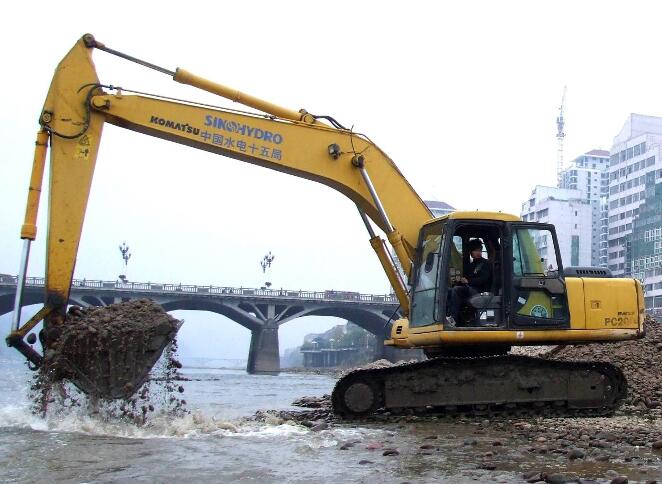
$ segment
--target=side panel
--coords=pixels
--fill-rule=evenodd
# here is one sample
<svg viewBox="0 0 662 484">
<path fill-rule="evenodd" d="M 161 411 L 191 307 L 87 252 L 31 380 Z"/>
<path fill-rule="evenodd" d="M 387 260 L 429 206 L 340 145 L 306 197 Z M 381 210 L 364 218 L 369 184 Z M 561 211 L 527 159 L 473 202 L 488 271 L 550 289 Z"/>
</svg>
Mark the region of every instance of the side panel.
<svg viewBox="0 0 662 484">
<path fill-rule="evenodd" d="M 634 279 L 587 278 L 583 279 L 585 298 L 585 309 L 587 317 L 586 329 L 608 329 L 639 328 L 639 319 L 638 296 Z"/>
<path fill-rule="evenodd" d="M 586 329 L 586 317 L 584 291 L 584 279 L 580 278 L 573 278 L 569 277 L 565 279 L 567 291 L 568 301 L 570 316 L 571 329 Z"/>
</svg>

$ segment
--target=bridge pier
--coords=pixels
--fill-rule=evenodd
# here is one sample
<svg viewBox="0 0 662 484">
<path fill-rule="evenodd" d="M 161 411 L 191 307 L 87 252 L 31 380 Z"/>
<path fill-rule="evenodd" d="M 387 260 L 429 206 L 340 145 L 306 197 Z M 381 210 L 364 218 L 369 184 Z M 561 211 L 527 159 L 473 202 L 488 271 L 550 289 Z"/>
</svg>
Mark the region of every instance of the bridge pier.
<svg viewBox="0 0 662 484">
<path fill-rule="evenodd" d="M 262 328 L 252 330 L 250 346 L 247 365 L 247 372 L 250 374 L 260 374 L 277 375 L 280 371 L 280 362 L 278 332 L 278 324 L 271 319 L 269 319 Z"/>
</svg>

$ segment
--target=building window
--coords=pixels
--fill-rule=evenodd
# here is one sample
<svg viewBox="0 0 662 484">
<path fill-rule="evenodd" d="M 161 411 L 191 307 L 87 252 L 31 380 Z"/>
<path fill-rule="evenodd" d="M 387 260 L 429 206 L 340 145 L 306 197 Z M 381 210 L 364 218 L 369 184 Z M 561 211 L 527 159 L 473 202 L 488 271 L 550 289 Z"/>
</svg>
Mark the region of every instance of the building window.
<svg viewBox="0 0 662 484">
<path fill-rule="evenodd" d="M 573 235 L 571 239 L 571 265 L 574 266 L 578 266 L 579 264 L 579 236 L 575 235 Z"/>
</svg>

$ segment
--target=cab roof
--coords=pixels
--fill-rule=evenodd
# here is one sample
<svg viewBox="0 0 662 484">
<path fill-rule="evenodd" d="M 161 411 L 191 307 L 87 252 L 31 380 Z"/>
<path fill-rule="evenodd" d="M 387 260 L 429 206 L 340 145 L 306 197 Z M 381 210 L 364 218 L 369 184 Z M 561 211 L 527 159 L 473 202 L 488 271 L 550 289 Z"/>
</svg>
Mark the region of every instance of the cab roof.
<svg viewBox="0 0 662 484">
<path fill-rule="evenodd" d="M 467 220 L 483 220 L 507 222 L 513 222 L 522 221 L 519 216 L 501 212 L 477 211 L 455 211 L 448 214 L 436 218 L 425 224 L 435 221 L 444 220 L 469 219 Z"/>
</svg>

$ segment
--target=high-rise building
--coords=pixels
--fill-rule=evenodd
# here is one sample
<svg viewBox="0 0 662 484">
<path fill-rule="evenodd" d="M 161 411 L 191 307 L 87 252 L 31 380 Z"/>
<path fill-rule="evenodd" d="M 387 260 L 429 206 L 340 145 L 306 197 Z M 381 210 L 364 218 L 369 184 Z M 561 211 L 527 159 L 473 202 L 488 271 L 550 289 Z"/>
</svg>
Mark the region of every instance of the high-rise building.
<svg viewBox="0 0 662 484">
<path fill-rule="evenodd" d="M 589 266 L 592 262 L 592 249 L 591 245 L 592 231 L 592 209 L 591 202 L 585 198 L 585 194 L 579 189 L 558 188 L 538 185 L 533 191 L 527 202 L 523 203 L 521 213 L 522 220 L 543 223 L 550 223 L 555 225 L 562 262 L 564 266 Z M 552 248 L 551 241 L 541 240 L 536 241 L 540 255 L 546 257 Z"/>
<path fill-rule="evenodd" d="M 607 266 L 608 258 L 608 241 L 607 237 L 608 229 L 607 199 L 609 188 L 609 152 L 604 150 L 591 150 L 573 160 L 568 168 L 561 172 L 559 180 L 559 188 L 579 190 L 583 199 L 589 201 L 591 208 L 591 266 Z"/>
<path fill-rule="evenodd" d="M 660 144 L 662 140 L 662 118 L 631 114 L 618 135 L 614 139 L 614 143 L 611 150 L 609 174 L 609 267 L 615 275 L 632 275 L 631 254 L 628 254 L 632 239 L 633 220 L 639 215 L 639 207 L 647 200 L 647 194 L 654 196 L 657 170 L 662 166 Z"/>
<path fill-rule="evenodd" d="M 608 232 L 608 266 L 616 276 L 637 277 L 644 285 L 647 309 L 657 308 L 662 312 L 662 187 L 662 118 L 635 114 L 631 114 L 614 140 L 610 153 L 609 181 Z"/>
<path fill-rule="evenodd" d="M 639 208 L 639 215 L 634 219 L 630 255 L 632 270 L 632 276 L 643 281 L 646 307 L 653 310 L 658 314 L 662 314 L 662 183 L 656 183 L 649 194 Z"/>
</svg>

